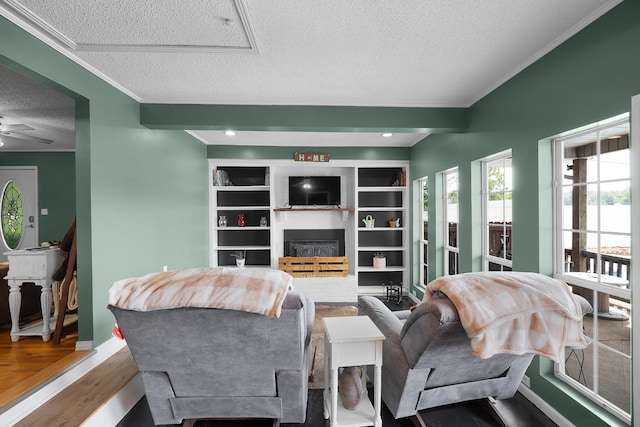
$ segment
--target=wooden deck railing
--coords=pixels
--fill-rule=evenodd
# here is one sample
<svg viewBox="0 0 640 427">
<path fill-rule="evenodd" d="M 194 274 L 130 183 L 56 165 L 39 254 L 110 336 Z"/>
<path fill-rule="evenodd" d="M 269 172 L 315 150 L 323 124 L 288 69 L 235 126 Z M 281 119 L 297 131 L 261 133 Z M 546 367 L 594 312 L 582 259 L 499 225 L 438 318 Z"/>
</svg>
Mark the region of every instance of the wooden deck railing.
<svg viewBox="0 0 640 427">
<path fill-rule="evenodd" d="M 600 272 L 603 274 L 623 278 L 629 281 L 630 279 L 630 258 L 626 257 L 604 254 L 600 254 Z M 580 252 L 582 256 L 587 259 L 587 271 L 593 272 L 597 271 L 596 266 L 598 261 L 597 257 L 597 253 L 584 250 Z M 572 253 L 572 249 L 565 249 L 565 265 L 569 266 L 568 271 L 573 271 Z"/>
</svg>

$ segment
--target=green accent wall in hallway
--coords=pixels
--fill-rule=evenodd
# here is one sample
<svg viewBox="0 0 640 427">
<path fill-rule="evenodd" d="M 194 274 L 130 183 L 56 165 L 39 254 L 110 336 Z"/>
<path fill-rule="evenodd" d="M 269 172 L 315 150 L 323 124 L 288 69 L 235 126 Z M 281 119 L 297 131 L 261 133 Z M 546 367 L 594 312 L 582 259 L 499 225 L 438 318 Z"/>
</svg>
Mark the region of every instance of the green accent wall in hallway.
<svg viewBox="0 0 640 427">
<path fill-rule="evenodd" d="M 75 215 L 75 155 L 71 152 L 50 153 L 42 152 L 35 153 L 7 152 L 0 155 L 0 166 L 36 166 L 38 175 L 38 203 L 39 209 L 48 208 L 48 214 L 44 216 L 39 215 L 39 231 L 38 242 L 46 241 L 61 240 Z"/>
</svg>

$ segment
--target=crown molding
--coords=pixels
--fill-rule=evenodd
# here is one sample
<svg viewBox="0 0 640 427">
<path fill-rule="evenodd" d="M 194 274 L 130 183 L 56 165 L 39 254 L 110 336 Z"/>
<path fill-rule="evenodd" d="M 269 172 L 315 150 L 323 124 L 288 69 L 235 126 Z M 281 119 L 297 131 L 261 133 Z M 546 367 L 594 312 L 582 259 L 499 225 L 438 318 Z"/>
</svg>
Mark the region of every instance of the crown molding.
<svg viewBox="0 0 640 427">
<path fill-rule="evenodd" d="M 253 29 L 244 0 L 233 0 L 240 17 L 243 29 L 248 41 L 249 47 L 233 46 L 201 45 L 144 44 L 83 43 L 77 43 L 55 28 L 30 10 L 26 8 L 17 0 L 4 0 L 5 8 L 12 10 L 12 15 L 21 21 L 21 27 L 45 42 L 44 38 L 59 47 L 73 51 L 84 52 L 99 52 L 114 51 L 137 52 L 191 52 L 216 53 L 258 53 L 256 38 Z M 72 58 L 67 55 L 77 63 L 79 58 Z"/>
<path fill-rule="evenodd" d="M 0 14 L 19 27 L 70 60 L 76 63 L 107 83 L 138 102 L 141 102 L 141 98 L 137 95 L 80 58 L 70 51 L 68 45 L 62 43 L 59 38 L 44 30 L 45 29 L 14 9 L 15 0 L 4 0 L 0 5 Z"/>
</svg>

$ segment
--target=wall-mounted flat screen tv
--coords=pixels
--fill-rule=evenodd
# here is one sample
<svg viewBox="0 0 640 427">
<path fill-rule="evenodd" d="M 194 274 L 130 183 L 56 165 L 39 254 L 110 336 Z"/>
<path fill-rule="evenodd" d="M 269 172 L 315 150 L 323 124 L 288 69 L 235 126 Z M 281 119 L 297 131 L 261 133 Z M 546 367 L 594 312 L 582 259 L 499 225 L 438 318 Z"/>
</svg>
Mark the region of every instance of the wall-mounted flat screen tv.
<svg viewBox="0 0 640 427">
<path fill-rule="evenodd" d="M 339 206 L 341 203 L 341 189 L 340 191 L 341 180 L 341 176 L 289 176 L 289 206 Z"/>
</svg>

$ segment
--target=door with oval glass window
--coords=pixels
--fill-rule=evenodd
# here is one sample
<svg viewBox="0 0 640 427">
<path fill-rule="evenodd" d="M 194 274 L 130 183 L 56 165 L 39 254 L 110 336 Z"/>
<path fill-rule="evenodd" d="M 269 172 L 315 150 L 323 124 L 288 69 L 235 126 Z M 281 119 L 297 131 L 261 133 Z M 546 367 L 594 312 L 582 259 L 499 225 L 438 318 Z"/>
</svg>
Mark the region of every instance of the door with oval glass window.
<svg viewBox="0 0 640 427">
<path fill-rule="evenodd" d="M 37 167 L 0 167 L 0 261 L 6 261 L 7 257 L 4 252 L 37 246 L 38 229 L 37 198 Z"/>
</svg>

